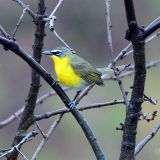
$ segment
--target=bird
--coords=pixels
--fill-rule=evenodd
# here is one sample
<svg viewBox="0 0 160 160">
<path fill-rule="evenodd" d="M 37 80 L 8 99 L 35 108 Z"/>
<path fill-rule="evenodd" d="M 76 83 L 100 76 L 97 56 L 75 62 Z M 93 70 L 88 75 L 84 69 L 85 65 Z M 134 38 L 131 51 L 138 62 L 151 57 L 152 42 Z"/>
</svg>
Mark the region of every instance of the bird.
<svg viewBox="0 0 160 160">
<path fill-rule="evenodd" d="M 102 78 L 101 79 L 102 73 L 100 72 L 92 65 L 90 63 L 71 51 L 69 48 L 62 46 L 61 46 L 52 50 L 48 50 L 41 53 L 44 55 L 49 55 L 52 60 L 53 60 L 54 64 L 55 73 L 57 77 L 57 81 L 65 85 L 71 87 L 76 88 L 78 89 L 77 94 L 74 99 L 75 100 L 82 90 L 87 86 L 93 84 L 95 84 L 99 86 L 103 86 L 104 84 L 104 82 Z"/>
<path fill-rule="evenodd" d="M 70 107 L 70 111 L 74 106 L 75 108 L 76 103 L 75 101 L 76 99 L 84 88 L 89 85 L 94 84 L 98 85 L 99 86 L 104 86 L 104 84 L 103 77 L 107 78 L 116 76 L 113 74 L 115 74 L 113 69 L 109 67 L 101 68 L 96 68 L 87 61 L 82 58 L 76 54 L 70 49 L 66 47 L 62 46 L 61 46 L 54 49 L 45 51 L 42 52 L 43 55 L 48 55 L 53 60 L 54 64 L 54 69 L 57 77 L 57 81 L 65 85 L 71 87 L 76 88 L 78 89 L 77 93 L 74 98 L 69 105 Z M 120 71 L 123 71 L 125 68 L 125 71 L 133 71 L 134 67 L 131 65 L 123 65 L 115 67 Z"/>
</svg>

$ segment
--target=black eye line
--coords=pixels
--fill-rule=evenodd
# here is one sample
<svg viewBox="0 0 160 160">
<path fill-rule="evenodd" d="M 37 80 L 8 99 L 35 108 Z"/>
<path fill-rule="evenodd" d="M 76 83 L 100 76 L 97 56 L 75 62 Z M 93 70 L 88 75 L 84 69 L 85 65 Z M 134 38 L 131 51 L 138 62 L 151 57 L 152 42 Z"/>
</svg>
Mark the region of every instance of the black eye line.
<svg viewBox="0 0 160 160">
<path fill-rule="evenodd" d="M 53 50 L 50 52 L 58 56 L 62 54 L 62 51 L 60 50 Z"/>
</svg>

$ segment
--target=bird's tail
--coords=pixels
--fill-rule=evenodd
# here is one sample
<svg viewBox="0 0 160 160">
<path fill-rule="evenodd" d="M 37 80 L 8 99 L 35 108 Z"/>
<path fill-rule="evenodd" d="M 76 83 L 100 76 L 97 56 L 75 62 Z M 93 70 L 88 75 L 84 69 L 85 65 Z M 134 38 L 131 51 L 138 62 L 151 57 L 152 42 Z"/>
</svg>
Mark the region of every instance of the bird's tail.
<svg viewBox="0 0 160 160">
<path fill-rule="evenodd" d="M 102 74 L 101 78 L 102 76 L 102 79 L 109 79 L 115 77 L 114 72 L 114 70 L 108 67 L 104 68 L 95 68 Z M 134 71 L 132 70 L 134 70 L 134 66 L 132 65 L 131 65 L 127 67 L 125 66 L 127 65 L 119 65 L 121 66 L 116 66 L 117 69 L 121 71 L 122 70 L 125 68 L 124 72 Z"/>
</svg>

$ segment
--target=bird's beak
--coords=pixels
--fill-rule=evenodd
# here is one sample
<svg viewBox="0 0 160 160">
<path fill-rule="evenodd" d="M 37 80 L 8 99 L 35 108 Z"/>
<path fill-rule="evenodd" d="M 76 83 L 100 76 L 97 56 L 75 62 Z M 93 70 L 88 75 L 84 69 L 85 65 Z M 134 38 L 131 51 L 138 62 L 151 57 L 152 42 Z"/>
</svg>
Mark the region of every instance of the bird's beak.
<svg viewBox="0 0 160 160">
<path fill-rule="evenodd" d="M 45 55 L 53 55 L 53 52 L 52 54 L 50 50 L 47 51 L 43 51 L 42 54 Z"/>
</svg>

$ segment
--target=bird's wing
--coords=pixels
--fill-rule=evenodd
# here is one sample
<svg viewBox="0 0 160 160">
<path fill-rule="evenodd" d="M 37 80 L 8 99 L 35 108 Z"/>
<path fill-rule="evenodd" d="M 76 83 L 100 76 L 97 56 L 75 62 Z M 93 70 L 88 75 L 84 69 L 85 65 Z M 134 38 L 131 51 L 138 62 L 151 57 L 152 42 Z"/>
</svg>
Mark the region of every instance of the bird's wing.
<svg viewBox="0 0 160 160">
<path fill-rule="evenodd" d="M 72 66 L 75 73 L 82 78 L 82 79 L 90 84 L 92 83 L 96 83 L 98 85 L 103 85 L 103 80 L 101 78 L 101 73 L 98 71 L 90 64 L 86 61 L 80 57 L 76 55 L 73 55 L 72 58 L 71 62 L 71 66 Z"/>
</svg>

